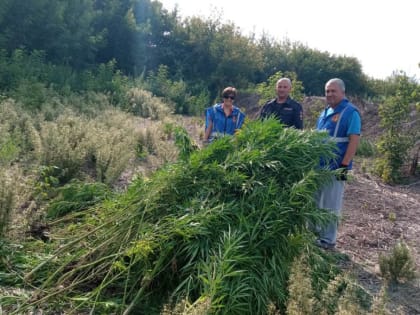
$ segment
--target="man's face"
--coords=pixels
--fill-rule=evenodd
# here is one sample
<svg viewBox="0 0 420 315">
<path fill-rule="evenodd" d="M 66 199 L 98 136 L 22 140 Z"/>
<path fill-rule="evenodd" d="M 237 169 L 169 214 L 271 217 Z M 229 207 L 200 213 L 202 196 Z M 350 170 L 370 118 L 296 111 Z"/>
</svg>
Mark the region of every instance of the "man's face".
<svg viewBox="0 0 420 315">
<path fill-rule="evenodd" d="M 345 94 L 344 91 L 341 90 L 339 85 L 337 85 L 339 84 L 334 82 L 329 84 L 325 86 L 325 92 L 327 103 L 328 104 L 332 107 L 336 107 L 343 99 Z"/>
<path fill-rule="evenodd" d="M 287 80 L 283 80 L 279 82 L 278 83 L 276 88 L 278 97 L 282 99 L 285 98 L 287 98 L 291 90 L 291 86 L 290 86 L 288 81 Z"/>
</svg>

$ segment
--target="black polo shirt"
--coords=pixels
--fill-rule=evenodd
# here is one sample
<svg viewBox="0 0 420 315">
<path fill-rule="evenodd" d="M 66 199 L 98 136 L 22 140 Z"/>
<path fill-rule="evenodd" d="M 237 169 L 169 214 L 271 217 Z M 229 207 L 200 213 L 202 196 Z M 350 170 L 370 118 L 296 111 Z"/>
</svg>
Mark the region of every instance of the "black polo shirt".
<svg viewBox="0 0 420 315">
<path fill-rule="evenodd" d="M 288 127 L 294 127 L 298 129 L 303 129 L 303 112 L 301 104 L 292 99 L 288 97 L 285 103 L 278 103 L 276 99 L 271 100 L 266 103 L 262 108 L 260 112 L 260 118 L 263 119 L 268 117 L 273 116 L 281 122 Z"/>
</svg>

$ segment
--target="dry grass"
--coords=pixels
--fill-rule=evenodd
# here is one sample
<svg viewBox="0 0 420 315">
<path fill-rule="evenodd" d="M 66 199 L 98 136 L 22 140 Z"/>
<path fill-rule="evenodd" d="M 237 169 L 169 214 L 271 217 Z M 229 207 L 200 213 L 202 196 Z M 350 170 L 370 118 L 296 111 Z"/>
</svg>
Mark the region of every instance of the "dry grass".
<svg viewBox="0 0 420 315">
<path fill-rule="evenodd" d="M 167 104 L 163 102 L 161 98 L 153 96 L 151 92 L 142 89 L 137 87 L 132 87 L 134 88 L 129 89 L 126 96 L 129 103 L 125 105 L 125 109 L 135 115 L 140 116 L 146 118 L 150 118 L 154 120 L 162 119 L 168 116 L 172 111 Z"/>
</svg>

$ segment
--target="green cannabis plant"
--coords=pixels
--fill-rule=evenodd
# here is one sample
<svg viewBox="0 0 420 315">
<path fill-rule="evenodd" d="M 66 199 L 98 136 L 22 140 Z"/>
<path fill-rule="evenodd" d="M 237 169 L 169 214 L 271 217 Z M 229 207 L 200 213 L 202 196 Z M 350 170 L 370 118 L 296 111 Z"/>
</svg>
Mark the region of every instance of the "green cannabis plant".
<svg viewBox="0 0 420 315">
<path fill-rule="evenodd" d="M 47 218 L 55 218 L 63 216 L 69 213 L 84 210 L 108 198 L 111 194 L 109 187 L 105 184 L 96 182 L 94 183 L 83 183 L 77 180 L 73 180 L 73 181 L 58 189 L 58 196 L 51 201 L 47 208 Z"/>
<path fill-rule="evenodd" d="M 288 282 L 291 265 L 301 253 L 314 251 L 312 231 L 308 230 L 309 223 L 324 223 L 331 218 L 316 207 L 312 197 L 319 186 L 331 177 L 331 172 L 318 167 L 320 158 L 332 158 L 334 144 L 324 140 L 326 135 L 320 132 L 286 129 L 273 119 L 249 122 L 233 137 L 225 137 L 200 150 L 189 151 L 175 163 L 167 164 L 147 178 L 138 176 L 125 193 L 85 211 L 88 223 L 83 224 L 80 215 L 79 232 L 64 244 L 46 261 L 26 275 L 27 282 L 38 276 L 38 271 L 47 269 L 50 263 L 62 263 L 59 267 L 54 266 L 31 300 L 17 311 L 22 311 L 55 301 L 70 306 L 74 314 L 88 310 L 92 313 L 143 314 L 157 314 L 186 305 L 201 305 L 208 314 L 262 314 L 284 312 L 286 307 Z"/>
</svg>

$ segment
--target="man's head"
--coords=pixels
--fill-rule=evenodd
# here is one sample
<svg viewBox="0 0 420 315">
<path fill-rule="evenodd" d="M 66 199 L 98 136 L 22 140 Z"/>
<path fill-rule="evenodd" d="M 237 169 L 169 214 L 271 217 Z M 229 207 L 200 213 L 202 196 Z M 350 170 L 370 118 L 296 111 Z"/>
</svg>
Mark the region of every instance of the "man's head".
<svg viewBox="0 0 420 315">
<path fill-rule="evenodd" d="M 278 97 L 280 100 L 284 100 L 288 97 L 291 90 L 292 86 L 291 80 L 288 78 L 282 78 L 278 80 L 276 84 L 276 90 Z"/>
<path fill-rule="evenodd" d="M 327 103 L 330 106 L 334 108 L 344 99 L 345 95 L 345 86 L 344 81 L 338 78 L 335 78 L 328 81 L 325 86 L 325 92 Z"/>
</svg>

